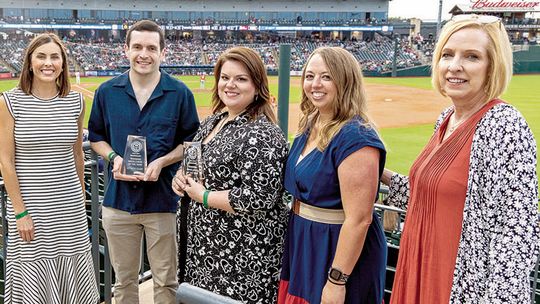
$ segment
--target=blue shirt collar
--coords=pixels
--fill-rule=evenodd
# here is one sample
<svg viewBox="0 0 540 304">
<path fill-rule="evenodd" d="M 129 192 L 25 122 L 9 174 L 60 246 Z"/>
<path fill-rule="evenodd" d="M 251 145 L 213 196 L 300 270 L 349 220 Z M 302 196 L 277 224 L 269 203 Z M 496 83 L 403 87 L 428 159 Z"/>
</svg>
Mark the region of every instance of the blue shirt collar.
<svg viewBox="0 0 540 304">
<path fill-rule="evenodd" d="M 152 93 L 148 101 L 153 100 L 162 96 L 164 91 L 176 91 L 177 89 L 172 77 L 166 77 L 170 75 L 160 68 L 161 75 L 160 73 L 160 80 L 158 84 Z M 126 87 L 126 93 L 133 98 L 136 99 L 136 97 L 133 88 L 129 79 L 129 70 L 118 77 L 117 81 L 112 86 L 119 87 Z"/>
</svg>

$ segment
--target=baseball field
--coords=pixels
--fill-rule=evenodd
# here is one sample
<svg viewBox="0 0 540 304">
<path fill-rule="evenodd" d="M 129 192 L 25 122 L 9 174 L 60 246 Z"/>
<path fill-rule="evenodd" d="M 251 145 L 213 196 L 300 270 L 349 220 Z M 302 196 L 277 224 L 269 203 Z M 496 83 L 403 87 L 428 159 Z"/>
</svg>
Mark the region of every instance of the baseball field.
<svg viewBox="0 0 540 304">
<path fill-rule="evenodd" d="M 387 160 L 387 167 L 401 173 L 407 174 L 412 163 L 431 135 L 434 123 L 442 109 L 450 105 L 450 100 L 442 97 L 431 88 L 430 78 L 365 78 L 368 99 L 369 115 L 377 125 L 388 151 Z M 503 95 L 503 99 L 518 108 L 527 120 L 537 140 L 540 139 L 540 75 L 515 75 L 507 92 Z M 199 88 L 199 78 L 195 76 L 178 77 L 189 86 L 194 94 L 200 118 L 207 116 L 210 112 L 211 91 L 214 81 L 212 77 L 207 77 L 205 88 Z M 289 128 L 289 139 L 294 136 L 300 115 L 299 104 L 301 93 L 300 77 L 292 77 L 290 87 Z M 85 125 L 90 111 L 94 92 L 100 84 L 109 78 L 81 78 L 81 85 L 73 85 L 74 89 L 84 93 L 87 107 Z M 17 84 L 17 80 L 5 80 L 0 82 L 0 91 L 9 90 Z M 278 77 L 270 77 L 270 90 L 274 96 L 278 97 Z"/>
</svg>

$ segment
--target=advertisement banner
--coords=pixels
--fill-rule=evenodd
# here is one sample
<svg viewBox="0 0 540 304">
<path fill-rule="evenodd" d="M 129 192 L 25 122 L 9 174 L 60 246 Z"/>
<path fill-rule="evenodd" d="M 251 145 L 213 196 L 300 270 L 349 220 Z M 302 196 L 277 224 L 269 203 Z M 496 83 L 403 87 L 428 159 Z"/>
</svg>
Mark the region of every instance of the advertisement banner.
<svg viewBox="0 0 540 304">
<path fill-rule="evenodd" d="M 536 12 L 540 11 L 540 1 L 522 0 L 470 0 L 469 7 L 470 5 L 470 11 L 475 12 L 488 12 L 492 11 L 497 12 Z"/>
</svg>

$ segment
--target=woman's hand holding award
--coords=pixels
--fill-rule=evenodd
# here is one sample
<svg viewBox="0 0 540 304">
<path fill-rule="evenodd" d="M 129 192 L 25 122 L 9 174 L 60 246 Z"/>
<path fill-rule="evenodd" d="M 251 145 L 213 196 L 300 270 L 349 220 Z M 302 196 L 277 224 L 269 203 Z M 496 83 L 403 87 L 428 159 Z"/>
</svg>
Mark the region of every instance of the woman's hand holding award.
<svg viewBox="0 0 540 304">
<path fill-rule="evenodd" d="M 203 169 L 202 148 L 202 144 L 199 140 L 199 142 L 184 142 L 184 157 L 182 165 L 182 171 L 185 176 L 189 176 L 197 182 L 202 183 L 204 178 Z"/>
</svg>

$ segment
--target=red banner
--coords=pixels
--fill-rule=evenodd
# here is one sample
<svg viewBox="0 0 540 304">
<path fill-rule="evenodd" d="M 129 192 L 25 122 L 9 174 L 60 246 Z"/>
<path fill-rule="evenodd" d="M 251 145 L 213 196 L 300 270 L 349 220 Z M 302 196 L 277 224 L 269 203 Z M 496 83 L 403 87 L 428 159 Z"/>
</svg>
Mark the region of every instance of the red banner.
<svg viewBox="0 0 540 304">
<path fill-rule="evenodd" d="M 0 73 L 0 79 L 3 79 L 12 78 L 12 74 L 9 72 L 5 72 L 7 73 Z"/>
</svg>

